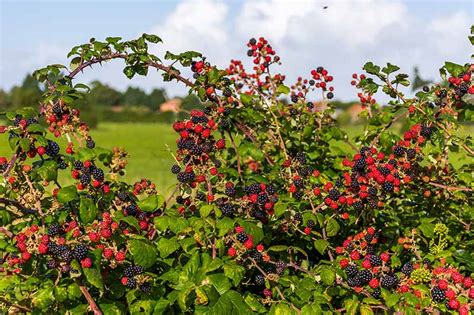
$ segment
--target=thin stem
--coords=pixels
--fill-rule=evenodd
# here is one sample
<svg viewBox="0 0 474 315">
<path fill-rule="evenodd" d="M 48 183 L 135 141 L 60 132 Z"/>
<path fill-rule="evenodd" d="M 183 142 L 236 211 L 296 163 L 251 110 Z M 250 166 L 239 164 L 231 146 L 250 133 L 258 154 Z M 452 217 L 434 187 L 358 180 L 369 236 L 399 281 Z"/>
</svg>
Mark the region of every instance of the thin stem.
<svg viewBox="0 0 474 315">
<path fill-rule="evenodd" d="M 86 286 L 85 286 L 80 282 L 77 279 L 76 282 L 78 285 L 82 293 L 86 299 L 89 304 L 89 306 L 95 315 L 101 315 L 103 314 L 99 308 L 95 301 L 90 294 Z"/>
<path fill-rule="evenodd" d="M 20 202 L 13 200 L 12 200 L 5 198 L 0 198 L 0 203 L 4 204 L 5 205 L 10 205 L 15 207 L 23 213 L 26 214 L 32 214 L 36 213 L 36 211 L 23 206 Z"/>
<path fill-rule="evenodd" d="M 6 299 L 2 297 L 0 297 L 0 301 L 6 304 L 16 308 L 22 311 L 30 313 L 33 311 L 29 308 L 28 307 L 13 303 Z"/>
</svg>

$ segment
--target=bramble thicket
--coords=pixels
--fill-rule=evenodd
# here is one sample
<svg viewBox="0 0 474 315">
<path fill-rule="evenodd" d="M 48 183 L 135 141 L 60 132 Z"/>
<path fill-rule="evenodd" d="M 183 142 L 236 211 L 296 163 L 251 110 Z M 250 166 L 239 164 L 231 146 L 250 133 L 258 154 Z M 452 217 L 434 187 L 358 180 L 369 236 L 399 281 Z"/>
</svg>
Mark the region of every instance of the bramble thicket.
<svg viewBox="0 0 474 315">
<path fill-rule="evenodd" d="M 402 92 L 411 82 L 393 63 L 381 66 L 368 62 L 348 80 L 359 97 L 367 122 L 364 133 L 353 141 L 337 127 L 331 100 L 337 94 L 329 68 L 317 67 L 290 85 L 278 71 L 280 57 L 265 38 L 249 39 L 247 53 L 251 64 L 233 59 L 227 69 L 218 69 L 198 52 L 170 53 L 160 58 L 149 53 L 149 45 L 162 42 L 156 35 L 146 34 L 129 42 L 115 36 L 77 46 L 70 51 L 71 66 L 51 65 L 34 72 L 34 77 L 46 87 L 40 106 L 25 107 L 14 112 L 3 112 L 0 133 L 9 140 L 11 156 L 0 157 L 0 313 L 135 314 L 173 314 L 178 313 L 223 314 L 269 313 L 273 314 L 390 313 L 406 314 L 433 313 L 470 314 L 474 308 L 472 220 L 473 216 L 473 139 L 458 130 L 473 121 L 474 103 L 473 65 L 447 62 L 440 70 L 441 83 L 425 86 L 411 98 Z M 176 151 L 169 156 L 176 162 L 170 171 L 176 176 L 176 188 L 164 197 L 147 178 L 131 184 L 122 181 L 128 154 L 122 149 L 105 150 L 95 143 L 74 104 L 87 94 L 88 86 L 75 82 L 77 74 L 116 58 L 125 63 L 123 71 L 128 78 L 158 70 L 166 81 L 179 81 L 205 103 L 205 110 L 192 110 L 186 119 L 170 126 L 176 133 Z M 391 99 L 384 107 L 376 101 L 377 92 Z M 62 186 L 63 178 L 73 178 L 75 185 Z M 451 163 L 453 158 L 466 161 L 456 168 Z M 59 138 L 65 138 L 67 145 L 61 148 Z"/>
</svg>

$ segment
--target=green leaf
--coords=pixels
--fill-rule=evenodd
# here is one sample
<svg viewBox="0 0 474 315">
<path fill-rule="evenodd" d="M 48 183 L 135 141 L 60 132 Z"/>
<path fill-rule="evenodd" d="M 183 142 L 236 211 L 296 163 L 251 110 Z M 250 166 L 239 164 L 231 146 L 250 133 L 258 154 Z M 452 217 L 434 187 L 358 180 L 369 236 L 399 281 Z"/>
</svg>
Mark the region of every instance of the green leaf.
<svg viewBox="0 0 474 315">
<path fill-rule="evenodd" d="M 284 245 L 275 245 L 270 247 L 269 246 L 268 251 L 272 251 L 276 252 L 285 251 L 288 249 L 288 246 Z"/>
<path fill-rule="evenodd" d="M 180 246 L 175 237 L 168 239 L 163 237 L 158 241 L 157 246 L 158 250 L 160 254 L 160 257 L 165 258 L 177 250 Z"/>
<path fill-rule="evenodd" d="M 82 268 L 84 274 L 87 281 L 92 285 L 102 291 L 104 290 L 103 282 L 101 273 L 99 269 L 97 268 Z M 99 263 L 98 261 L 97 264 Z"/>
<path fill-rule="evenodd" d="M 371 62 L 367 62 L 363 67 L 363 68 L 367 73 L 377 75 L 380 73 L 380 67 L 376 65 Z"/>
<path fill-rule="evenodd" d="M 77 198 L 78 196 L 76 187 L 73 185 L 65 187 L 64 187 L 60 189 L 57 196 L 57 200 L 61 203 L 67 203 Z"/>
<path fill-rule="evenodd" d="M 371 308 L 370 305 L 362 304 L 360 307 L 360 314 L 363 315 L 373 315 L 374 313 Z"/>
<path fill-rule="evenodd" d="M 234 220 L 228 217 L 221 218 L 223 219 L 218 220 L 217 225 L 216 225 L 219 231 L 219 236 L 223 236 L 233 229 L 234 225 Z"/>
<path fill-rule="evenodd" d="M 317 250 L 320 254 L 324 254 L 329 243 L 326 240 L 322 239 L 318 239 L 314 241 L 314 245 Z"/>
<path fill-rule="evenodd" d="M 399 70 L 401 68 L 395 65 L 393 65 L 389 63 L 388 62 L 386 67 L 382 68 L 382 72 L 388 75 L 389 74 L 390 74 Z"/>
<path fill-rule="evenodd" d="M 143 266 L 145 268 L 151 267 L 155 263 L 157 256 L 157 252 L 155 247 L 152 243 L 147 240 L 142 240 L 132 239 L 128 241 L 128 246 L 136 264 Z M 175 245 L 179 247 L 178 243 Z M 163 237 L 160 241 L 164 239 Z"/>
<path fill-rule="evenodd" d="M 85 224 L 92 223 L 95 219 L 97 215 L 97 207 L 93 201 L 94 200 L 88 199 L 90 198 L 83 197 L 80 202 L 79 213 L 81 221 Z"/>
<path fill-rule="evenodd" d="M 356 300 L 352 299 L 346 299 L 344 302 L 345 307 L 346 311 L 346 314 L 350 314 L 353 315 L 357 314 L 358 306 L 359 308 L 359 302 Z"/>
<path fill-rule="evenodd" d="M 458 77 L 463 71 L 464 73 L 464 68 L 462 65 L 456 64 L 452 62 L 445 62 L 445 67 L 448 72 L 453 76 Z"/>
<path fill-rule="evenodd" d="M 248 294 L 244 299 L 245 302 L 250 308 L 253 312 L 262 313 L 266 313 L 267 310 L 266 309 L 258 300 L 253 294 Z"/>
<path fill-rule="evenodd" d="M 238 265 L 233 261 L 224 264 L 224 275 L 229 278 L 232 279 L 234 286 L 238 286 L 243 277 L 245 272 L 245 268 L 239 265 Z"/>
<path fill-rule="evenodd" d="M 252 96 L 251 96 L 247 94 L 242 93 L 241 95 L 240 93 L 240 99 L 243 105 L 247 106 L 251 105 L 252 101 Z"/>
<path fill-rule="evenodd" d="M 301 310 L 301 315 L 317 315 L 322 314 L 322 310 L 319 304 L 315 303 L 311 303 L 313 304 L 308 304 L 304 306 Z"/>
<path fill-rule="evenodd" d="M 145 33 L 141 36 L 144 38 L 149 42 L 153 43 L 157 43 L 162 42 L 162 39 L 156 35 L 151 34 L 147 34 Z"/>
<path fill-rule="evenodd" d="M 145 199 L 138 202 L 138 205 L 141 210 L 145 212 L 151 212 L 155 211 L 161 207 L 163 206 L 164 202 L 165 201 L 163 196 L 159 195 L 151 195 Z"/>
<path fill-rule="evenodd" d="M 210 213 L 214 210 L 215 206 L 213 205 L 203 205 L 205 206 L 201 206 L 199 210 L 201 217 L 205 218 L 209 216 Z"/>
<path fill-rule="evenodd" d="M 231 282 L 229 280 L 225 275 L 221 274 L 213 274 L 208 277 L 210 282 L 218 292 L 221 295 L 228 291 L 232 286 Z"/>
<path fill-rule="evenodd" d="M 252 314 L 251 310 L 248 307 L 243 300 L 241 295 L 238 292 L 230 290 L 221 296 L 217 302 L 206 310 L 203 314 L 212 315 L 219 315 L 226 314 L 241 315 Z"/>
<path fill-rule="evenodd" d="M 330 218 L 327 223 L 326 228 L 327 236 L 330 237 L 337 235 L 338 231 L 339 231 L 340 227 L 338 223 L 334 218 Z"/>
<path fill-rule="evenodd" d="M 285 84 L 280 84 L 277 88 L 277 94 L 284 94 L 286 95 L 290 93 L 290 89 L 289 87 L 284 85 Z"/>
<path fill-rule="evenodd" d="M 392 307 L 397 304 L 398 300 L 399 302 L 400 295 L 396 293 L 391 293 L 393 294 L 389 294 L 385 299 L 386 304 L 388 307 Z"/>
<path fill-rule="evenodd" d="M 325 266 L 323 268 L 322 266 L 320 273 L 321 279 L 325 285 L 331 285 L 334 283 L 335 279 L 335 271 L 330 268 L 330 267 Z"/>
</svg>

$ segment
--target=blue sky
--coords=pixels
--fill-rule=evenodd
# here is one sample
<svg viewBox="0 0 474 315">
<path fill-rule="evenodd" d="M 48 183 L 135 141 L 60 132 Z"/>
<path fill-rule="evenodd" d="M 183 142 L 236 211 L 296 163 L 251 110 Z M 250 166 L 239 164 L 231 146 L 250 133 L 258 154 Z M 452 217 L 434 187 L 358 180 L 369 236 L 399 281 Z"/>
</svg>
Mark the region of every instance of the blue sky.
<svg viewBox="0 0 474 315">
<path fill-rule="evenodd" d="M 209 61 L 225 67 L 231 58 L 245 58 L 245 43 L 249 37 L 264 35 L 270 40 L 283 59 L 281 70 L 292 80 L 299 75 L 307 75 L 312 68 L 322 65 L 328 68 L 335 76 L 336 96 L 344 100 L 353 99 L 356 93 L 349 83 L 351 72 L 359 71 L 365 61 L 390 62 L 401 65 L 406 72 L 411 73 L 413 66 L 419 65 L 422 75 L 434 79 L 443 61 L 469 62 L 469 57 L 473 50 L 467 40 L 470 25 L 474 23 L 474 1 L 453 1 L 339 0 L 314 1 L 292 0 L 253 0 L 231 1 L 206 0 L 166 1 L 12 1 L 0 0 L 0 88 L 7 89 L 20 83 L 26 73 L 49 63 L 67 63 L 66 54 L 71 47 L 86 41 L 91 37 L 102 39 L 108 36 L 120 36 L 130 39 L 144 32 L 155 33 L 165 40 L 164 45 L 154 48 L 154 52 L 159 54 L 165 51 L 199 50 L 209 57 Z M 119 89 L 124 89 L 131 84 L 149 90 L 154 87 L 166 87 L 170 95 L 183 94 L 186 90 L 176 85 L 165 85 L 156 74 L 130 82 L 122 75 L 118 64 L 107 64 L 101 69 L 96 69 L 78 78 L 84 82 L 100 79 Z"/>
</svg>

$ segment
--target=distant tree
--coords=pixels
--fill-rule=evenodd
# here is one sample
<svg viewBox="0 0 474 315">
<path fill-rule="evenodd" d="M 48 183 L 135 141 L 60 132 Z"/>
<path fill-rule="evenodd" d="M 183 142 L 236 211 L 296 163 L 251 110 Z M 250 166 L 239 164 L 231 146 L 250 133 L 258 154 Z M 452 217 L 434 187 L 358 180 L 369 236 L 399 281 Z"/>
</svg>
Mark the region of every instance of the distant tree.
<svg viewBox="0 0 474 315">
<path fill-rule="evenodd" d="M 135 87 L 128 87 L 128 88 L 122 96 L 122 101 L 121 99 L 122 104 L 131 106 L 140 105 L 148 105 L 148 96 L 142 89 Z"/>
<path fill-rule="evenodd" d="M 189 111 L 193 109 L 203 109 L 204 107 L 203 103 L 202 103 L 196 95 L 192 94 L 191 94 L 183 98 L 182 99 L 182 104 L 181 108 L 187 111 Z"/>
<path fill-rule="evenodd" d="M 92 106 L 98 105 L 99 106 L 114 106 L 119 105 L 122 97 L 122 94 L 118 91 L 109 86 L 98 81 L 91 82 L 91 90 L 88 96 L 88 103 Z"/>
<path fill-rule="evenodd" d="M 412 84 L 412 91 L 415 91 L 420 89 L 424 86 L 429 84 L 433 82 L 430 80 L 423 79 L 420 75 L 418 67 L 414 67 L 413 81 Z"/>
<path fill-rule="evenodd" d="M 164 89 L 160 89 L 154 88 L 148 97 L 148 101 L 147 105 L 153 110 L 159 110 L 161 104 L 165 102 L 168 98 Z"/>
<path fill-rule="evenodd" d="M 2 89 L 0 89 L 0 110 L 3 110 L 7 108 L 8 104 L 8 93 Z"/>
<path fill-rule="evenodd" d="M 23 81 L 21 86 L 16 86 L 12 88 L 9 94 L 8 98 L 8 102 L 9 106 L 15 108 L 27 106 L 37 106 L 41 99 L 42 91 L 40 88 L 38 81 L 28 74 Z"/>
</svg>

